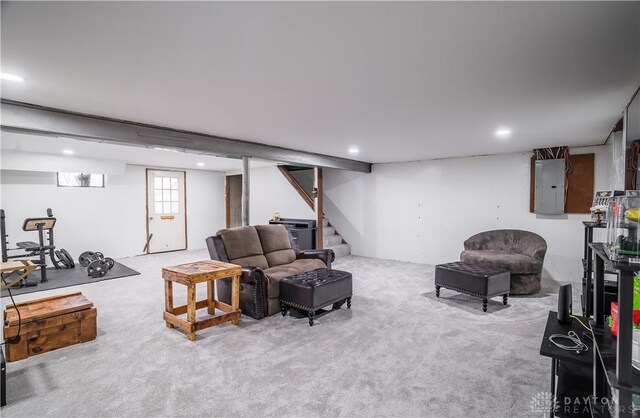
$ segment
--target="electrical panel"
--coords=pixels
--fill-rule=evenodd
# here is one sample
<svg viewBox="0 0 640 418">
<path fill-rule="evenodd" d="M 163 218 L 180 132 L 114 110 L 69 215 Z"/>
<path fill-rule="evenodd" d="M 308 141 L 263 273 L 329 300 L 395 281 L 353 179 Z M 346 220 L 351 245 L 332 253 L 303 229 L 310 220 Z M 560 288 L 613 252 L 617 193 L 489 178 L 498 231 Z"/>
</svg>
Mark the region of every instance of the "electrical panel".
<svg viewBox="0 0 640 418">
<path fill-rule="evenodd" d="M 539 160 L 535 161 L 535 185 L 534 212 L 537 214 L 548 215 L 563 214 L 565 203 L 565 163 L 564 159 L 548 159 L 546 160 Z"/>
</svg>

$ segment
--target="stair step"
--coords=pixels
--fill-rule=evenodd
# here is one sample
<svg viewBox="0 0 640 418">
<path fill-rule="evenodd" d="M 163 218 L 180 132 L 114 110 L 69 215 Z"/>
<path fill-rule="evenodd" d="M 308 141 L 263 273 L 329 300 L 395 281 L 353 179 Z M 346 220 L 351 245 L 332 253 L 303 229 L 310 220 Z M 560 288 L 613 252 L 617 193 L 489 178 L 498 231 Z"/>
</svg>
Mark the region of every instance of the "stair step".
<svg viewBox="0 0 640 418">
<path fill-rule="evenodd" d="M 323 237 L 327 237 L 333 235 L 335 235 L 336 231 L 334 227 L 324 227 L 323 230 Z"/>
<path fill-rule="evenodd" d="M 323 218 L 323 227 L 328 227 L 329 225 L 329 223 L 327 219 L 325 218 Z"/>
<path fill-rule="evenodd" d="M 336 256 L 336 258 L 341 257 L 349 256 L 351 253 L 350 245 L 345 243 L 337 245 L 325 247 L 328 249 L 332 249 L 334 252 Z"/>
<path fill-rule="evenodd" d="M 336 235 L 324 236 L 323 239 L 324 247 L 332 246 L 341 244 L 343 241 L 342 236 L 335 234 Z"/>
</svg>

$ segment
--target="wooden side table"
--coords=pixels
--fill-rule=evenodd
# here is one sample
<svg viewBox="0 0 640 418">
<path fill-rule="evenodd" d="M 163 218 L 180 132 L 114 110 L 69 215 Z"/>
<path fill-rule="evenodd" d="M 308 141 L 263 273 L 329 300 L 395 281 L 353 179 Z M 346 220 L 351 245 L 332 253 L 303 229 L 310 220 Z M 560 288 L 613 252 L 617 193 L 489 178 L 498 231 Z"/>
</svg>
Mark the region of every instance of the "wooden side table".
<svg viewBox="0 0 640 418">
<path fill-rule="evenodd" d="M 165 281 L 165 309 L 163 316 L 168 328 L 176 327 L 186 332 L 189 340 L 195 341 L 197 331 L 231 321 L 233 325 L 238 325 L 241 315 L 239 306 L 240 279 L 243 267 L 236 265 L 214 260 L 201 261 L 163 268 L 162 276 Z M 231 306 L 215 299 L 215 280 L 232 277 L 232 285 Z M 173 307 L 173 282 L 187 286 L 187 305 Z M 196 302 L 196 285 L 203 282 L 207 282 L 207 298 Z M 196 310 L 206 308 L 209 315 L 206 319 L 196 320 Z M 216 308 L 225 313 L 214 317 Z M 178 316 L 187 313 L 186 321 Z"/>
</svg>

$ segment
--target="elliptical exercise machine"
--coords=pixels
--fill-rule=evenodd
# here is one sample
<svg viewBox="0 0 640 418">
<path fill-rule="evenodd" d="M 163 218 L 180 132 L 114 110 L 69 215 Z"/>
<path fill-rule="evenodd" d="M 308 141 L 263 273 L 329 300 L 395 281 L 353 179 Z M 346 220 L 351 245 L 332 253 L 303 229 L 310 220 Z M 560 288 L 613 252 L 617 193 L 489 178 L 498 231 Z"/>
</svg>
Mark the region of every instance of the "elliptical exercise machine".
<svg viewBox="0 0 640 418">
<path fill-rule="evenodd" d="M 38 242 L 28 241 L 16 243 L 17 248 L 8 248 L 5 211 L 0 209 L 0 237 L 2 257 L 4 263 L 10 259 L 38 257 L 31 260 L 40 267 L 41 283 L 47 282 L 46 260 L 47 254 L 56 269 L 67 269 L 74 268 L 75 264 L 70 254 L 64 249 L 56 250 L 54 242 L 54 234 L 53 230 L 56 223 L 56 219 L 53 215 L 52 211 L 49 207 L 47 210 L 47 217 L 35 218 L 28 218 L 24 220 L 22 228 L 25 232 L 38 231 Z M 38 284 L 24 280 L 23 279 L 23 285 L 28 286 L 34 286 Z M 22 254 L 8 255 L 9 251 L 22 251 Z"/>
</svg>

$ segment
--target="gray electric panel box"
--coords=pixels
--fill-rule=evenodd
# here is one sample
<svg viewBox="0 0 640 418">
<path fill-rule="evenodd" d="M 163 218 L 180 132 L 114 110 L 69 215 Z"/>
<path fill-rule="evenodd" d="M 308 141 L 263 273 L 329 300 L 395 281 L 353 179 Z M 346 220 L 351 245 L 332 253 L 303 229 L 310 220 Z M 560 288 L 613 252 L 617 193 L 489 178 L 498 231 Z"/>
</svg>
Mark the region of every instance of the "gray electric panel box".
<svg viewBox="0 0 640 418">
<path fill-rule="evenodd" d="M 535 162 L 535 184 L 534 213 L 541 214 L 551 215 L 564 213 L 565 179 L 565 163 L 564 159 L 552 159 L 548 160 L 539 160 Z"/>
</svg>

